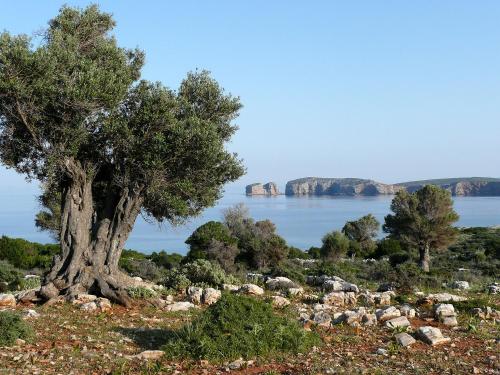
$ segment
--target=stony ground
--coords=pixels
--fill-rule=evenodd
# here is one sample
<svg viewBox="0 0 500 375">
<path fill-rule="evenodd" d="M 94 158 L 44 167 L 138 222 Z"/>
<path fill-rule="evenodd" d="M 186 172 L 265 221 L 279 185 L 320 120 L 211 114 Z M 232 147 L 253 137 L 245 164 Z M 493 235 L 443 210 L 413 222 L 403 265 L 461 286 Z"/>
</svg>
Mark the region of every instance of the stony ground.
<svg viewBox="0 0 500 375">
<path fill-rule="evenodd" d="M 225 373 L 244 374 L 470 374 L 500 374 L 499 335 L 498 325 L 490 321 L 473 320 L 465 314 L 459 314 L 459 327 L 449 328 L 430 319 L 410 318 L 413 329 L 426 325 L 439 327 L 444 335 L 451 338 L 451 342 L 432 347 L 419 341 L 410 347 L 404 349 L 395 343 L 394 336 L 397 332 L 380 326 L 368 327 L 352 327 L 341 324 L 326 328 L 318 328 L 325 344 L 309 353 L 246 362 L 240 369 L 230 370 L 227 364 L 210 364 L 204 361 L 190 361 L 174 362 L 163 359 L 149 360 L 138 358 L 137 354 L 147 350 L 159 349 L 167 332 L 189 321 L 201 309 L 193 309 L 188 312 L 168 312 L 142 300 L 129 309 L 114 305 L 109 312 L 88 312 L 68 303 L 56 304 L 49 306 L 16 306 L 17 310 L 35 309 L 41 316 L 30 319 L 36 332 L 36 338 L 31 342 L 8 348 L 0 348 L 0 374 L 221 374 Z M 385 354 L 380 354 L 380 348 L 385 349 Z M 287 309 L 294 309 L 293 305 Z"/>
</svg>

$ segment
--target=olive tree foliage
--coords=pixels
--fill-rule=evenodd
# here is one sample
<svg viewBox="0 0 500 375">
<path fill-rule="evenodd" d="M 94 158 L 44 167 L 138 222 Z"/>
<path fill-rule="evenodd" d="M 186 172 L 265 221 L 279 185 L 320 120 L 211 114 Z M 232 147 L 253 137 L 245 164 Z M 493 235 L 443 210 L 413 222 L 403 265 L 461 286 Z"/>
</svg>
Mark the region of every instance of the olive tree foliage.
<svg viewBox="0 0 500 375">
<path fill-rule="evenodd" d="M 41 182 L 46 191 L 56 191 L 61 195 L 59 233 L 61 252 L 44 280 L 40 295 L 48 300 L 61 294 L 70 297 L 82 291 L 90 291 L 124 304 L 128 303 L 124 286 L 129 280 L 118 271 L 118 259 L 139 212 L 160 222 L 178 223 L 212 205 L 220 198 L 223 185 L 240 177 L 245 172 L 237 155 L 227 152 L 225 146 L 237 128 L 233 123 L 241 107 L 239 98 L 228 95 L 206 71 L 189 73 L 176 91 L 157 83 L 140 80 L 144 52 L 119 47 L 111 32 L 116 24 L 110 14 L 101 12 L 96 5 L 83 9 L 63 7 L 55 18 L 50 21 L 41 41 L 35 44 L 28 36 L 0 33 L 0 159 L 6 166 Z"/>
<path fill-rule="evenodd" d="M 453 201 L 449 192 L 434 185 L 427 185 L 413 193 L 409 193 L 404 190 L 398 192 L 391 203 L 391 209 L 393 213 L 386 216 L 383 228 L 390 236 L 411 247 L 418 249 L 420 257 L 420 266 L 425 272 L 429 272 L 430 252 L 446 248 L 455 241 L 458 235 L 458 230 L 451 225 L 459 219 L 458 215 L 453 209 Z"/>
<path fill-rule="evenodd" d="M 372 214 L 368 214 L 355 221 L 348 221 L 342 229 L 342 233 L 343 233 L 352 241 L 358 243 L 360 248 L 361 252 L 365 255 L 374 249 L 376 245 L 374 240 L 377 236 L 378 232 L 380 228 L 380 224 L 376 218 Z"/>
</svg>

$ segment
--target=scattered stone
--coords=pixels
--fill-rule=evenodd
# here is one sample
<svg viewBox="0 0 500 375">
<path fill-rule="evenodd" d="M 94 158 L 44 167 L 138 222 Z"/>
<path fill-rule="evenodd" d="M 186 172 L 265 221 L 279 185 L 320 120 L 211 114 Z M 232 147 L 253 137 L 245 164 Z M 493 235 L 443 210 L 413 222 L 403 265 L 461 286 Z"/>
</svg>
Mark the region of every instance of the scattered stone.
<svg viewBox="0 0 500 375">
<path fill-rule="evenodd" d="M 205 288 L 207 289 L 203 290 L 202 301 L 205 304 L 210 305 L 216 303 L 221 297 L 221 291 L 213 288 Z"/>
<path fill-rule="evenodd" d="M 414 318 L 416 315 L 416 310 L 409 305 L 407 304 L 403 304 L 399 309 L 401 313 L 402 316 L 406 316 L 408 318 Z"/>
<path fill-rule="evenodd" d="M 394 318 L 389 320 L 385 322 L 386 327 L 390 328 L 405 327 L 409 327 L 410 325 L 410 323 L 407 317 L 405 316 L 399 316 L 401 317 Z"/>
<path fill-rule="evenodd" d="M 245 284 L 240 287 L 239 292 L 244 294 L 253 295 L 262 295 L 264 294 L 264 290 L 260 287 L 254 284 Z"/>
<path fill-rule="evenodd" d="M 133 279 L 133 280 L 137 282 L 143 282 L 143 279 L 140 277 L 136 276 L 131 278 Z"/>
<path fill-rule="evenodd" d="M 327 313 L 323 311 L 319 311 L 319 312 L 314 313 L 312 319 L 314 323 L 320 326 L 326 327 L 330 327 L 331 323 L 331 316 Z"/>
<path fill-rule="evenodd" d="M 322 304 L 318 303 L 314 305 L 313 308 L 314 311 L 320 311 L 331 310 L 335 307 L 334 306 L 327 304 Z"/>
<path fill-rule="evenodd" d="M 381 292 L 394 291 L 398 288 L 397 287 L 396 283 L 392 282 L 387 282 L 389 283 L 384 283 L 380 284 L 377 290 L 377 292 Z"/>
<path fill-rule="evenodd" d="M 40 287 L 35 288 L 21 291 L 14 294 L 15 298 L 18 303 L 36 303 L 42 300 L 37 295 L 38 291 L 39 293 Z"/>
<path fill-rule="evenodd" d="M 97 298 L 95 302 L 96 302 L 97 306 L 101 313 L 102 312 L 106 312 L 110 311 L 112 307 L 110 302 L 108 299 L 104 298 Z"/>
<path fill-rule="evenodd" d="M 405 347 L 409 346 L 415 343 L 416 342 L 415 338 L 408 334 L 409 333 L 401 332 L 403 333 L 396 334 L 395 337 L 397 343 L 402 346 Z"/>
<path fill-rule="evenodd" d="M 351 305 L 353 306 L 357 304 L 357 297 L 355 292 L 345 292 L 344 304 L 347 305 Z"/>
<path fill-rule="evenodd" d="M 458 322 L 456 316 L 446 316 L 441 319 L 441 322 L 445 325 L 450 327 L 454 327 L 458 326 Z"/>
<path fill-rule="evenodd" d="M 80 304 L 80 309 L 85 310 L 83 311 L 89 312 L 96 311 L 97 309 L 97 304 L 94 302 L 88 302 Z"/>
<path fill-rule="evenodd" d="M 234 361 L 228 364 L 228 368 L 231 370 L 236 370 L 242 368 L 245 364 L 246 362 L 241 358 L 239 359 Z"/>
<path fill-rule="evenodd" d="M 194 304 L 201 304 L 202 297 L 203 293 L 203 288 L 198 287 L 194 286 L 190 286 L 189 288 L 188 286 L 186 293 L 190 302 Z"/>
<path fill-rule="evenodd" d="M 223 284 L 223 290 L 233 292 L 237 292 L 240 288 L 239 286 L 231 284 Z"/>
<path fill-rule="evenodd" d="M 338 306 L 344 306 L 345 302 L 345 293 L 343 292 L 332 292 L 323 296 L 321 300 L 322 304 L 326 304 Z"/>
<path fill-rule="evenodd" d="M 487 288 L 487 290 L 489 294 L 500 294 L 500 284 L 495 282 L 496 283 L 490 284 Z"/>
<path fill-rule="evenodd" d="M 391 297 L 394 296 L 394 292 L 390 291 L 386 291 L 388 292 L 378 293 L 373 295 L 373 300 L 375 305 L 380 305 L 385 306 L 390 305 L 391 301 Z"/>
<path fill-rule="evenodd" d="M 23 317 L 26 319 L 36 319 L 41 316 L 40 315 L 38 312 L 32 309 L 28 309 L 23 311 Z"/>
<path fill-rule="evenodd" d="M 165 353 L 164 351 L 160 350 L 146 350 L 134 356 L 136 358 L 144 360 L 157 360 L 161 358 Z"/>
<path fill-rule="evenodd" d="M 433 346 L 449 342 L 452 340 L 448 337 L 444 337 L 439 329 L 435 327 L 428 326 L 424 326 L 417 329 L 416 334 L 417 338 L 426 343 Z"/>
<path fill-rule="evenodd" d="M 304 290 L 302 287 L 299 287 L 295 288 L 289 288 L 287 292 L 290 297 L 298 296 L 303 294 Z"/>
<path fill-rule="evenodd" d="M 14 295 L 10 294 L 0 294 L 0 307 L 15 307 L 16 305 L 16 299 Z"/>
<path fill-rule="evenodd" d="M 96 295 L 81 293 L 82 294 L 78 294 L 73 297 L 72 302 L 73 304 L 78 305 L 86 303 L 95 301 L 97 298 L 97 296 Z"/>
<path fill-rule="evenodd" d="M 287 306 L 290 305 L 290 301 L 287 299 L 281 296 L 272 296 L 272 305 L 277 308 L 282 308 Z"/>
<path fill-rule="evenodd" d="M 401 316 L 401 312 L 395 307 L 393 306 L 389 306 L 389 307 L 382 309 L 377 309 L 375 313 L 377 318 L 379 322 L 384 322 L 391 319 L 396 318 Z"/>
<path fill-rule="evenodd" d="M 382 348 L 378 348 L 376 352 L 376 354 L 386 356 L 388 355 L 388 351 L 386 349 Z"/>
<path fill-rule="evenodd" d="M 456 317 L 456 313 L 452 304 L 446 304 L 442 303 L 437 305 L 434 309 L 434 312 L 436 320 L 443 323 L 445 325 L 452 327 L 457 326 L 458 324 Z"/>
<path fill-rule="evenodd" d="M 337 323 L 345 323 L 351 326 L 355 326 L 360 324 L 364 315 L 366 315 L 366 310 L 363 306 L 359 308 L 354 310 L 347 310 L 345 311 L 337 317 L 335 317 L 334 322 Z"/>
<path fill-rule="evenodd" d="M 456 315 L 453 304 L 448 304 L 442 303 L 435 306 L 434 311 L 435 317 L 438 319 L 449 316 L 454 316 Z"/>
<path fill-rule="evenodd" d="M 287 290 L 291 288 L 295 288 L 297 287 L 295 283 L 289 279 L 285 277 L 277 277 L 275 278 L 271 278 L 267 280 L 265 284 L 267 289 L 272 290 Z"/>
<path fill-rule="evenodd" d="M 187 311 L 190 309 L 195 307 L 195 305 L 193 303 L 189 302 L 176 302 L 172 304 L 167 306 L 166 306 L 165 310 L 171 312 L 183 311 Z"/>
<path fill-rule="evenodd" d="M 434 302 L 441 302 L 439 303 L 446 302 L 460 302 L 468 300 L 466 299 L 468 298 L 448 293 L 439 293 L 435 294 L 429 294 L 426 298 Z"/>
<path fill-rule="evenodd" d="M 364 314 L 362 317 L 361 321 L 362 325 L 367 326 L 373 326 L 377 324 L 377 319 L 375 314 Z"/>
<path fill-rule="evenodd" d="M 15 345 L 17 346 L 21 346 L 25 344 L 26 342 L 25 340 L 18 338 L 15 341 Z"/>
<path fill-rule="evenodd" d="M 468 282 L 466 281 L 455 281 L 451 284 L 451 288 L 453 289 L 462 290 L 466 290 L 470 289 L 470 286 Z"/>
</svg>

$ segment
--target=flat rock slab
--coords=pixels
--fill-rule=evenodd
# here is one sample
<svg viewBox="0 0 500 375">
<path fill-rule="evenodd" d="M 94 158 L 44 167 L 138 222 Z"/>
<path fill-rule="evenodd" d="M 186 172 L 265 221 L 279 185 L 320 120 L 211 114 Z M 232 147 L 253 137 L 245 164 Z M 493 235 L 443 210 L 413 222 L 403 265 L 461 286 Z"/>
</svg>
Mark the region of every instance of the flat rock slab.
<svg viewBox="0 0 500 375">
<path fill-rule="evenodd" d="M 134 358 L 136 358 L 146 360 L 155 360 L 159 359 L 165 354 L 164 351 L 158 350 L 146 350 L 134 356 Z"/>
<path fill-rule="evenodd" d="M 451 341 L 451 338 L 443 336 L 439 328 L 428 326 L 424 326 L 419 328 L 416 332 L 417 337 L 422 341 L 428 344 L 433 346 L 446 343 Z"/>
<path fill-rule="evenodd" d="M 396 307 L 392 306 L 391 306 L 384 309 L 380 309 L 376 310 L 376 316 L 379 322 L 384 322 L 401 316 L 401 312 Z"/>
<path fill-rule="evenodd" d="M 189 302 L 176 302 L 174 303 L 166 306 L 165 309 L 167 311 L 172 312 L 183 311 L 187 311 L 190 309 L 195 307 L 195 305 L 193 303 Z"/>
<path fill-rule="evenodd" d="M 386 327 L 391 328 L 403 327 L 407 327 L 410 326 L 410 323 L 407 317 L 405 316 L 401 316 L 389 320 L 385 322 Z"/>
<path fill-rule="evenodd" d="M 410 335 L 407 333 L 403 332 L 395 335 L 395 338 L 398 344 L 404 347 L 410 346 L 416 342 L 415 338 L 414 338 Z"/>
</svg>

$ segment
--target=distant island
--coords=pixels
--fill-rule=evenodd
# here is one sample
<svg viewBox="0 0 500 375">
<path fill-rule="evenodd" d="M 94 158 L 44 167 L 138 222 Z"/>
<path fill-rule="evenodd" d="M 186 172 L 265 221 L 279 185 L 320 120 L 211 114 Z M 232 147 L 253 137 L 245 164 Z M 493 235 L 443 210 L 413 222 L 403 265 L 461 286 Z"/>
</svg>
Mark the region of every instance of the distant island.
<svg viewBox="0 0 500 375">
<path fill-rule="evenodd" d="M 256 183 L 252 184 L 246 186 L 246 195 L 252 196 L 259 195 L 272 196 L 279 195 L 281 194 L 278 189 L 277 184 L 273 182 L 269 182 L 265 184 L 260 183 Z"/>
<path fill-rule="evenodd" d="M 307 177 L 286 182 L 285 194 L 290 196 L 305 195 L 353 196 L 363 196 L 392 195 L 403 188 L 410 192 L 414 192 L 423 186 L 430 184 L 439 186 L 449 191 L 454 196 L 500 196 L 500 178 L 474 177 L 437 179 L 414 181 L 391 184 L 387 184 L 368 179 L 352 178 L 329 178 Z M 280 194 L 275 183 L 269 183 L 264 185 L 260 184 L 251 184 L 246 187 L 246 194 L 250 196 L 257 195 L 276 195 Z"/>
</svg>

